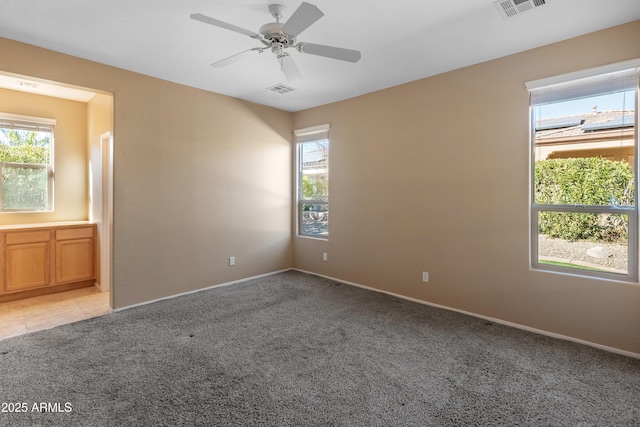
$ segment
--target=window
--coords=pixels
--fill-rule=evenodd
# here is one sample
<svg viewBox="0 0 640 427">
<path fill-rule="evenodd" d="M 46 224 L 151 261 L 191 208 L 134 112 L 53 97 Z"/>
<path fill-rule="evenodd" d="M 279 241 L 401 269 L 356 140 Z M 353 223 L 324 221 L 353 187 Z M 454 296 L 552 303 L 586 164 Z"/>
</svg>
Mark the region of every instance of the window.
<svg viewBox="0 0 640 427">
<path fill-rule="evenodd" d="M 13 115 L 0 112 L 0 166 L 2 173 L 2 183 L 0 187 L 0 212 L 52 211 L 53 207 L 53 127 L 55 120 Z"/>
<path fill-rule="evenodd" d="M 329 212 L 329 151 L 328 126 L 320 126 L 311 128 L 294 131 L 297 151 L 297 201 L 298 235 L 322 238 L 328 238 Z"/>
<path fill-rule="evenodd" d="M 578 77 L 569 75 L 554 79 L 528 83 L 531 94 L 531 251 L 533 268 L 619 280 L 638 281 L 638 224 L 637 131 L 638 68 L 640 60 L 583 72 Z"/>
</svg>

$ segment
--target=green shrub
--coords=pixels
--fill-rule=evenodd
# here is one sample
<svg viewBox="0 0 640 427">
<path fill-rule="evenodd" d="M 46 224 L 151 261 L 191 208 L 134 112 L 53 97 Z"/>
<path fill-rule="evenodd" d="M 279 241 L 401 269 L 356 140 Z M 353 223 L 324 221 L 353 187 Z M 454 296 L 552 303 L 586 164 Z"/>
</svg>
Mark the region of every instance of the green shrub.
<svg viewBox="0 0 640 427">
<path fill-rule="evenodd" d="M 611 161 L 601 158 L 574 158 L 572 159 L 553 159 L 537 161 L 535 165 L 534 201 L 538 204 L 598 205 L 633 205 L 633 173 L 626 161 Z M 627 238 L 627 225 L 626 216 L 617 214 L 606 214 L 559 212 L 540 212 L 538 222 L 539 232 L 549 236 L 570 240 L 597 240 L 614 241 Z"/>
<path fill-rule="evenodd" d="M 49 165 L 51 156 L 51 140 L 49 132 L 41 132 L 0 128 L 0 162 L 13 163 L 3 165 L 2 171 L 2 209 L 27 209 L 42 210 L 47 208 L 48 198 L 49 171 L 44 167 L 32 167 L 28 165 Z"/>
</svg>

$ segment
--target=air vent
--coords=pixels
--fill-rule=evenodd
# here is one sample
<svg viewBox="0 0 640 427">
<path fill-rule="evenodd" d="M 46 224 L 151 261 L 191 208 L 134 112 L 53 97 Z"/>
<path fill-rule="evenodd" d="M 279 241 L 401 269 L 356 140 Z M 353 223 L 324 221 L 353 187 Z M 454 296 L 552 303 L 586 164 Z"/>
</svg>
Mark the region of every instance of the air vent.
<svg viewBox="0 0 640 427">
<path fill-rule="evenodd" d="M 499 0 L 493 3 L 501 15 L 504 19 L 510 18 L 527 11 L 536 7 L 542 6 L 546 4 L 546 0 Z"/>
<path fill-rule="evenodd" d="M 16 83 L 19 86 L 29 89 L 36 89 L 40 86 L 37 83 L 29 81 L 17 80 Z"/>
<path fill-rule="evenodd" d="M 296 89 L 283 84 L 277 84 L 277 85 L 267 88 L 267 89 L 277 93 L 284 94 L 291 92 L 296 90 Z"/>
</svg>

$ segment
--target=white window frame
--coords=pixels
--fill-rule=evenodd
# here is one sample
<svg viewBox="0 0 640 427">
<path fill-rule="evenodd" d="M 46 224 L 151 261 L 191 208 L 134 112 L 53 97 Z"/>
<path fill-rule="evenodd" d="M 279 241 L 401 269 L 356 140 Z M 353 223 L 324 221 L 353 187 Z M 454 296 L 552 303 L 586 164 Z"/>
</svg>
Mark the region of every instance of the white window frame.
<svg viewBox="0 0 640 427">
<path fill-rule="evenodd" d="M 321 200 L 317 200 L 303 199 L 302 190 L 302 148 L 303 144 L 327 140 L 330 147 L 329 133 L 330 125 L 326 124 L 297 130 L 294 130 L 294 139 L 296 155 L 296 213 L 297 235 L 302 237 L 313 238 L 324 240 L 328 240 L 329 236 L 329 232 L 327 229 L 327 235 L 308 234 L 304 233 L 302 224 L 303 216 L 302 209 L 304 204 L 315 204 L 326 205 L 328 213 L 329 209 L 329 201 Z M 330 169 L 330 160 L 327 166 Z M 329 153 L 332 151 L 329 147 Z"/>
<path fill-rule="evenodd" d="M 49 159 L 49 164 L 36 164 L 13 162 L 0 162 L 0 173 L 5 168 L 23 168 L 44 169 L 47 173 L 47 205 L 45 209 L 31 209 L 27 208 L 11 209 L 4 208 L 2 205 L 2 198 L 3 186 L 0 184 L 0 213 L 45 212 L 52 212 L 54 209 L 54 126 L 58 123 L 56 119 L 45 118 L 29 116 L 0 112 L 0 128 L 39 131 L 49 132 L 51 135 Z"/>
<path fill-rule="evenodd" d="M 638 282 L 638 203 L 638 185 L 640 181 L 638 176 L 639 114 L 638 108 L 640 93 L 638 86 L 640 68 L 640 59 L 636 59 L 558 76 L 527 82 L 526 87 L 530 93 L 530 159 L 529 163 L 530 181 L 530 264 L 533 269 L 620 281 Z M 588 96 L 618 89 L 618 85 L 623 88 L 623 79 L 619 79 L 623 75 L 635 80 L 635 103 L 634 162 L 633 166 L 634 180 L 634 206 L 562 205 L 536 204 L 534 192 L 535 152 L 535 123 L 534 106 L 556 101 L 574 99 L 579 96 Z M 627 274 L 620 274 L 567 267 L 540 263 L 538 259 L 538 213 L 550 211 L 563 212 L 624 214 L 628 216 L 628 255 Z"/>
</svg>

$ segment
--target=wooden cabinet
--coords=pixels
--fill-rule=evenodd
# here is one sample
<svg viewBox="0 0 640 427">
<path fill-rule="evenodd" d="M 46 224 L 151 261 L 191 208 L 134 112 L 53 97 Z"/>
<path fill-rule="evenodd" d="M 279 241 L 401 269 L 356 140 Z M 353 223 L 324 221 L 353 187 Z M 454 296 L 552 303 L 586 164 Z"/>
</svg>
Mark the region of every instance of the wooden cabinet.
<svg viewBox="0 0 640 427">
<path fill-rule="evenodd" d="M 2 256 L 0 280 L 0 301 L 15 299 L 46 293 L 92 285 L 97 275 L 96 240 L 96 225 L 86 224 L 37 226 L 26 228 L 0 228 L 0 241 L 2 245 Z"/>
<path fill-rule="evenodd" d="M 95 278 L 94 257 L 94 231 L 93 227 L 87 227 L 67 230 L 56 230 L 56 283 L 60 284 L 64 283 L 81 281 Z"/>
<path fill-rule="evenodd" d="M 10 292 L 42 287 L 50 285 L 50 233 L 46 231 L 18 231 L 5 234 L 5 251 L 4 255 L 5 279 L 5 292 Z"/>
</svg>

